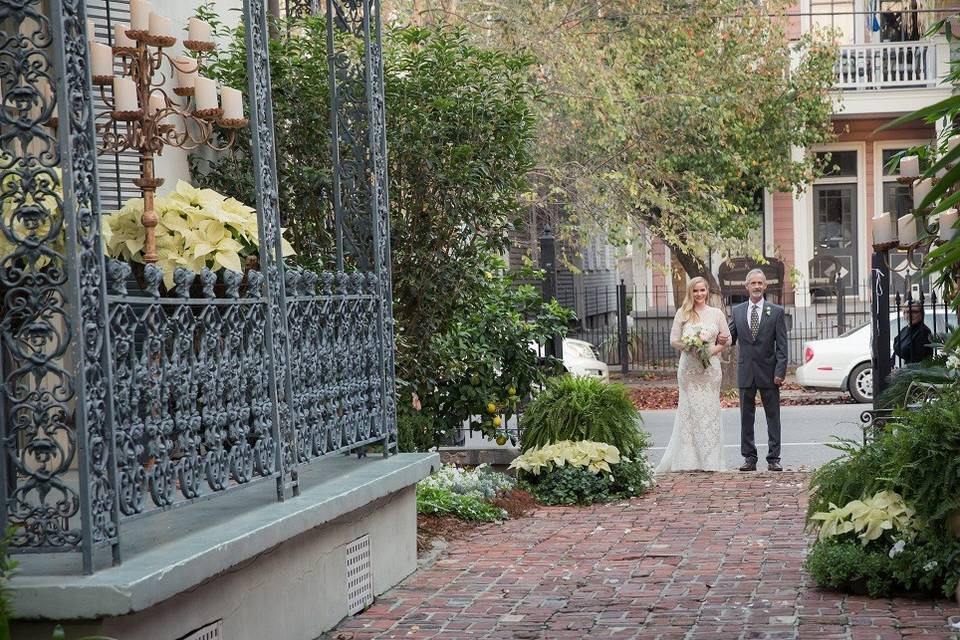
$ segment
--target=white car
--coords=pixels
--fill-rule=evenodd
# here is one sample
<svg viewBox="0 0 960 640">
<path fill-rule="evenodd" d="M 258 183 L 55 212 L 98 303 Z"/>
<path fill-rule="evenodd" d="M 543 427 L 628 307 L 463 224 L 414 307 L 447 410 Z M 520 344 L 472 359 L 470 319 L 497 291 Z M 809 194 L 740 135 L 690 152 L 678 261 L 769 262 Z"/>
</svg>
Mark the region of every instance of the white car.
<svg viewBox="0 0 960 640">
<path fill-rule="evenodd" d="M 609 366 L 599 358 L 599 354 L 591 343 L 576 339 L 564 338 L 562 343 L 564 368 L 572 375 L 597 378 L 604 382 L 609 382 Z M 545 354 L 542 346 L 532 343 L 531 348 L 541 356 Z"/>
<path fill-rule="evenodd" d="M 872 403 L 873 395 L 872 358 L 871 345 L 872 337 L 871 325 L 867 323 L 849 331 L 836 338 L 810 341 L 804 344 L 804 364 L 797 369 L 795 374 L 797 384 L 809 388 L 847 391 L 858 403 Z M 895 311 L 891 316 L 891 354 L 892 342 L 898 331 L 897 315 Z M 937 315 L 937 333 L 944 333 L 944 326 L 942 315 Z M 928 313 L 925 317 L 926 324 L 933 330 L 933 318 Z M 900 327 L 905 326 L 905 322 L 901 316 Z"/>
</svg>

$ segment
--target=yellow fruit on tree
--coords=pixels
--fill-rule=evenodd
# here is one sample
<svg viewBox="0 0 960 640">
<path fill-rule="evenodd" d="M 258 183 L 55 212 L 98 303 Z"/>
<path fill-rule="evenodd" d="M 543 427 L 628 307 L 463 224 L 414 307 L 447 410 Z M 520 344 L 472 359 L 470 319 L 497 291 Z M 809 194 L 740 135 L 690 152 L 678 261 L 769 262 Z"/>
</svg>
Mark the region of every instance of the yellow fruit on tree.
<svg viewBox="0 0 960 640">
<path fill-rule="evenodd" d="M 493 418 L 493 424 L 496 428 L 497 427 L 501 426 L 502 422 L 502 419 L 498 416 Z"/>
<path fill-rule="evenodd" d="M 497 408 L 495 404 L 491 402 L 492 403 L 488 403 L 487 407 L 487 411 L 492 414 L 496 412 L 496 408 Z"/>
<path fill-rule="evenodd" d="M 501 435 L 497 436 L 495 440 L 497 444 L 502 446 L 506 443 L 507 439 L 505 436 Z"/>
</svg>

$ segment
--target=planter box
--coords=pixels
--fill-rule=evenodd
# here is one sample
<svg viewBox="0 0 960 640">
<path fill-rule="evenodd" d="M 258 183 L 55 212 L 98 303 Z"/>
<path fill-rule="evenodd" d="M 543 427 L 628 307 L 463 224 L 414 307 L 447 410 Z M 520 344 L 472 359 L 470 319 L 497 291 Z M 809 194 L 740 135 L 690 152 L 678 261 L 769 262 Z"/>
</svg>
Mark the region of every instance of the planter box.
<svg viewBox="0 0 960 640">
<path fill-rule="evenodd" d="M 275 486 L 270 482 L 225 497 L 127 523 L 123 536 L 124 563 L 87 576 L 66 574 L 75 556 L 22 557 L 21 569 L 10 583 L 13 611 L 12 637 L 22 640 L 49 640 L 55 622 L 63 623 L 69 639 L 84 634 L 100 634 L 123 640 L 173 640 L 210 626 L 219 627 L 218 640 L 264 639 L 313 640 L 416 569 L 416 516 L 415 483 L 439 466 L 439 455 L 435 454 L 400 454 L 387 459 L 338 456 L 301 469 L 302 495 L 275 503 Z"/>
</svg>

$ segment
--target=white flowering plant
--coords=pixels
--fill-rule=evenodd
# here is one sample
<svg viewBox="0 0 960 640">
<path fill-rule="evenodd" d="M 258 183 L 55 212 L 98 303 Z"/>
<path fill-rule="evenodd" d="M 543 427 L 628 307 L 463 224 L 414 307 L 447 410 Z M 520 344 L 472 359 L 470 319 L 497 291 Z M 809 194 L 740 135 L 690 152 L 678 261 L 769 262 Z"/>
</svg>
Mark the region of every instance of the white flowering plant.
<svg viewBox="0 0 960 640">
<path fill-rule="evenodd" d="M 851 534 L 855 535 L 864 546 L 873 541 L 878 539 L 887 531 L 895 531 L 909 539 L 916 533 L 915 513 L 897 492 L 883 490 L 871 497 L 851 501 L 841 508 L 830 503 L 828 511 L 814 513 L 809 520 L 820 525 L 813 525 L 819 528 L 818 538 L 822 541 L 829 538 Z"/>
<path fill-rule="evenodd" d="M 689 323 L 684 326 L 682 331 L 680 340 L 685 350 L 697 356 L 702 366 L 706 369 L 710 366 L 710 346 L 713 340 L 713 336 L 711 332 L 698 323 Z"/>
<path fill-rule="evenodd" d="M 184 267 L 198 274 L 205 266 L 216 272 L 225 269 L 242 273 L 244 258 L 257 255 L 259 246 L 258 223 L 255 209 L 210 189 L 198 189 L 183 181 L 178 181 L 175 190 L 166 195 L 155 197 L 154 209 L 159 219 L 156 229 L 158 265 L 163 271 L 166 288 L 172 288 L 175 268 Z M 143 198 L 134 198 L 127 201 L 120 210 L 104 216 L 102 233 L 107 256 L 130 262 L 144 263 L 142 253 L 145 243 L 145 231 L 141 221 L 144 205 Z M 281 237 L 283 257 L 294 255 L 293 247 Z"/>
<path fill-rule="evenodd" d="M 602 442 L 565 440 L 542 447 L 529 450 L 512 461 L 509 467 L 538 476 L 541 472 L 568 465 L 575 467 L 582 467 L 594 474 L 611 473 L 611 466 L 619 463 L 623 460 L 617 447 Z"/>
<path fill-rule="evenodd" d="M 448 491 L 458 494 L 471 496 L 483 500 L 490 500 L 501 494 L 510 490 L 515 487 L 516 481 L 508 475 L 495 471 L 486 464 L 482 464 L 472 469 L 467 469 L 454 465 L 443 465 L 439 471 L 420 481 L 419 485 L 425 487 Z"/>
</svg>

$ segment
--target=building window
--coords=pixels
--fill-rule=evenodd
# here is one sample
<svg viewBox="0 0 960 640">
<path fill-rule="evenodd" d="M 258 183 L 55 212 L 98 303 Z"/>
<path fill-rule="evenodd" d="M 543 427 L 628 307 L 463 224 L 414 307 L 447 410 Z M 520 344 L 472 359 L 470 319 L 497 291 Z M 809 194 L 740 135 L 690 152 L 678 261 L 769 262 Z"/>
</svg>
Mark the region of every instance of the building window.
<svg viewBox="0 0 960 640">
<path fill-rule="evenodd" d="M 854 0 L 811 0 L 810 6 L 812 27 L 838 31 L 838 40 L 840 44 L 849 44 L 855 42 L 855 20 L 861 17 L 856 15 L 856 4 Z"/>
<path fill-rule="evenodd" d="M 875 15 L 868 15 L 869 30 L 878 33 L 881 42 L 919 41 L 935 20 L 935 14 L 924 11 L 933 8 L 932 3 L 919 0 L 877 0 L 878 10 Z"/>
<path fill-rule="evenodd" d="M 912 193 L 909 185 L 902 185 L 897 182 L 899 171 L 892 171 L 888 166 L 893 156 L 904 151 L 903 149 L 887 149 L 882 151 L 882 211 L 889 212 L 898 218 L 908 214 L 912 209 Z"/>
<path fill-rule="evenodd" d="M 823 273 L 811 274 L 811 278 L 828 277 L 831 281 L 838 272 L 846 288 L 852 287 L 858 268 L 858 161 L 857 152 L 844 150 L 817 154 L 819 161 L 826 163 L 826 173 L 813 185 L 813 252 L 818 267 Z"/>
</svg>

